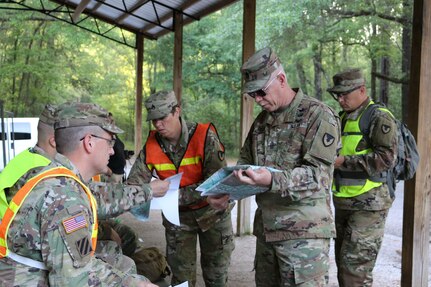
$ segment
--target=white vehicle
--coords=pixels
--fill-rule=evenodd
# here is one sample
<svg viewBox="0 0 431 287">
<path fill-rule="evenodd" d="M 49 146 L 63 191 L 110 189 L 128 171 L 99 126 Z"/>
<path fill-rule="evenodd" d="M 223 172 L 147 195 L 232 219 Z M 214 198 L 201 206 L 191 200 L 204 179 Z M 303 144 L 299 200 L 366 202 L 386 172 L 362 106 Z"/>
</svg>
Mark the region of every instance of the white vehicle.
<svg viewBox="0 0 431 287">
<path fill-rule="evenodd" d="M 39 118 L 4 118 L 4 133 L 2 123 L 0 118 L 0 171 L 4 169 L 5 163 L 7 164 L 11 159 L 24 150 L 35 145 L 37 142 L 37 127 Z"/>
</svg>

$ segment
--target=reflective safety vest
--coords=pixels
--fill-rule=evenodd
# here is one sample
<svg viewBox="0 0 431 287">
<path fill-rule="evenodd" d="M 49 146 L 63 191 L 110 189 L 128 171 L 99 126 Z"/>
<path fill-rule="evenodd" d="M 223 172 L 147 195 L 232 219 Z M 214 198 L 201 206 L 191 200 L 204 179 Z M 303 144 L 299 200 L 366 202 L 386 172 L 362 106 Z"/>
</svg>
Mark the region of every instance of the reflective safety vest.
<svg viewBox="0 0 431 287">
<path fill-rule="evenodd" d="M 383 181 L 381 176 L 371 177 L 364 172 L 354 172 L 335 170 L 334 173 L 333 192 L 334 196 L 347 198 L 354 197 L 367 192 L 382 185 Z M 364 155 L 372 152 L 371 148 L 359 151 L 356 150 L 359 143 L 364 136 L 360 128 L 360 120 L 365 111 L 371 105 L 375 103 L 372 100 L 356 120 L 347 120 L 343 129 L 341 138 L 342 144 L 342 148 L 339 154 L 344 156 L 359 155 Z M 345 115 L 345 112 L 341 116 L 342 123 Z M 390 112 L 387 109 L 381 108 L 383 110 Z"/>
<path fill-rule="evenodd" d="M 71 170 L 63 167 L 56 167 L 39 174 L 27 181 L 27 182 L 16 194 L 12 199 L 2 219 L 0 226 L 0 258 L 8 256 L 9 251 L 7 247 L 7 233 L 12 222 L 26 198 L 37 184 L 42 180 L 53 177 L 68 177 L 74 179 L 81 185 L 88 197 L 92 211 L 94 223 L 92 229 L 92 256 L 96 250 L 98 226 L 97 217 L 97 203 L 90 190 L 79 179 Z"/>
<path fill-rule="evenodd" d="M 163 151 L 156 138 L 156 131 L 150 131 L 146 144 L 145 152 L 147 168 L 151 171 L 156 170 L 158 177 L 163 180 L 175 174 L 183 172 L 183 175 L 180 183 L 180 187 L 185 187 L 203 180 L 203 166 L 205 151 L 206 136 L 210 128 L 216 133 L 215 127 L 210 123 L 206 124 L 198 124 L 194 132 L 189 141 L 186 152 L 180 162 L 179 167 L 175 166 L 171 160 Z"/>
<path fill-rule="evenodd" d="M 5 189 L 14 186 L 17 181 L 21 177 L 27 172 L 33 168 L 47 166 L 51 161 L 51 160 L 39 154 L 30 151 L 30 149 L 27 149 L 16 156 L 3 170 L 0 174 L 0 219 L 4 215 L 9 204 L 6 197 Z"/>
</svg>

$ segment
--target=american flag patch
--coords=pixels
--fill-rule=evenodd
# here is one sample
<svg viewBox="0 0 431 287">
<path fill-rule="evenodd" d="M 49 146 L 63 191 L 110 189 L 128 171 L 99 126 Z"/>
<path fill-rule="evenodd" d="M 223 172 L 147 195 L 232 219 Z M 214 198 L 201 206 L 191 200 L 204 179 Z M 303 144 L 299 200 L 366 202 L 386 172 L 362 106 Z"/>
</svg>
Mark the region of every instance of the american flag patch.
<svg viewBox="0 0 431 287">
<path fill-rule="evenodd" d="M 62 223 L 67 234 L 69 234 L 75 231 L 88 226 L 87 221 L 83 213 L 81 213 L 77 215 L 67 219 L 63 220 Z"/>
</svg>

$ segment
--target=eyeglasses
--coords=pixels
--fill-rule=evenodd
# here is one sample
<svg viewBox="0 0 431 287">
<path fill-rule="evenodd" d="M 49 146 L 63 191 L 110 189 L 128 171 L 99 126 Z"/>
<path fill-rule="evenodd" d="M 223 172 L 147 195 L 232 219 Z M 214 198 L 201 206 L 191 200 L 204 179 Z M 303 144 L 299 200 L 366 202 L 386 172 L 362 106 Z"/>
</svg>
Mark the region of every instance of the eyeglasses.
<svg viewBox="0 0 431 287">
<path fill-rule="evenodd" d="M 340 93 L 334 92 L 332 92 L 330 93 L 335 100 L 338 101 L 339 101 L 340 98 L 345 97 L 349 94 L 362 87 L 363 86 L 358 86 L 360 87 L 356 87 L 350 90 L 343 92 L 338 92 Z"/>
<path fill-rule="evenodd" d="M 250 97 L 255 98 L 258 96 L 261 97 L 265 97 L 267 95 L 266 91 L 275 79 L 279 76 L 281 72 L 275 76 L 275 77 L 271 79 L 267 85 L 263 88 L 253 92 L 247 93 Z"/>
<path fill-rule="evenodd" d="M 108 142 L 108 143 L 111 148 L 114 147 L 116 139 L 115 138 L 111 139 L 109 139 L 99 136 L 92 134 L 90 135 L 96 138 L 102 139 Z M 84 137 L 79 140 L 82 141 L 85 137 L 84 135 Z"/>
</svg>

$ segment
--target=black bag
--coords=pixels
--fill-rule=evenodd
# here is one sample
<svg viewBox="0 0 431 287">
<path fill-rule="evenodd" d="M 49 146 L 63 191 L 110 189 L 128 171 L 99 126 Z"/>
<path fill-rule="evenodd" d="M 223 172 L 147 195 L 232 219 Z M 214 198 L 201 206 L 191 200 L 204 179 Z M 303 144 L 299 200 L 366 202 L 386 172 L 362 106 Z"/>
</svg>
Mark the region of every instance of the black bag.
<svg viewBox="0 0 431 287">
<path fill-rule="evenodd" d="M 413 178 L 416 172 L 420 158 L 415 139 L 411 132 L 406 125 L 394 117 L 397 125 L 398 145 L 397 160 L 394 167 L 387 172 L 386 181 L 392 198 L 394 198 L 397 180 L 408 180 Z M 362 132 L 368 139 L 371 116 L 377 108 L 387 108 L 381 104 L 371 104 L 362 114 L 359 125 Z"/>
</svg>

